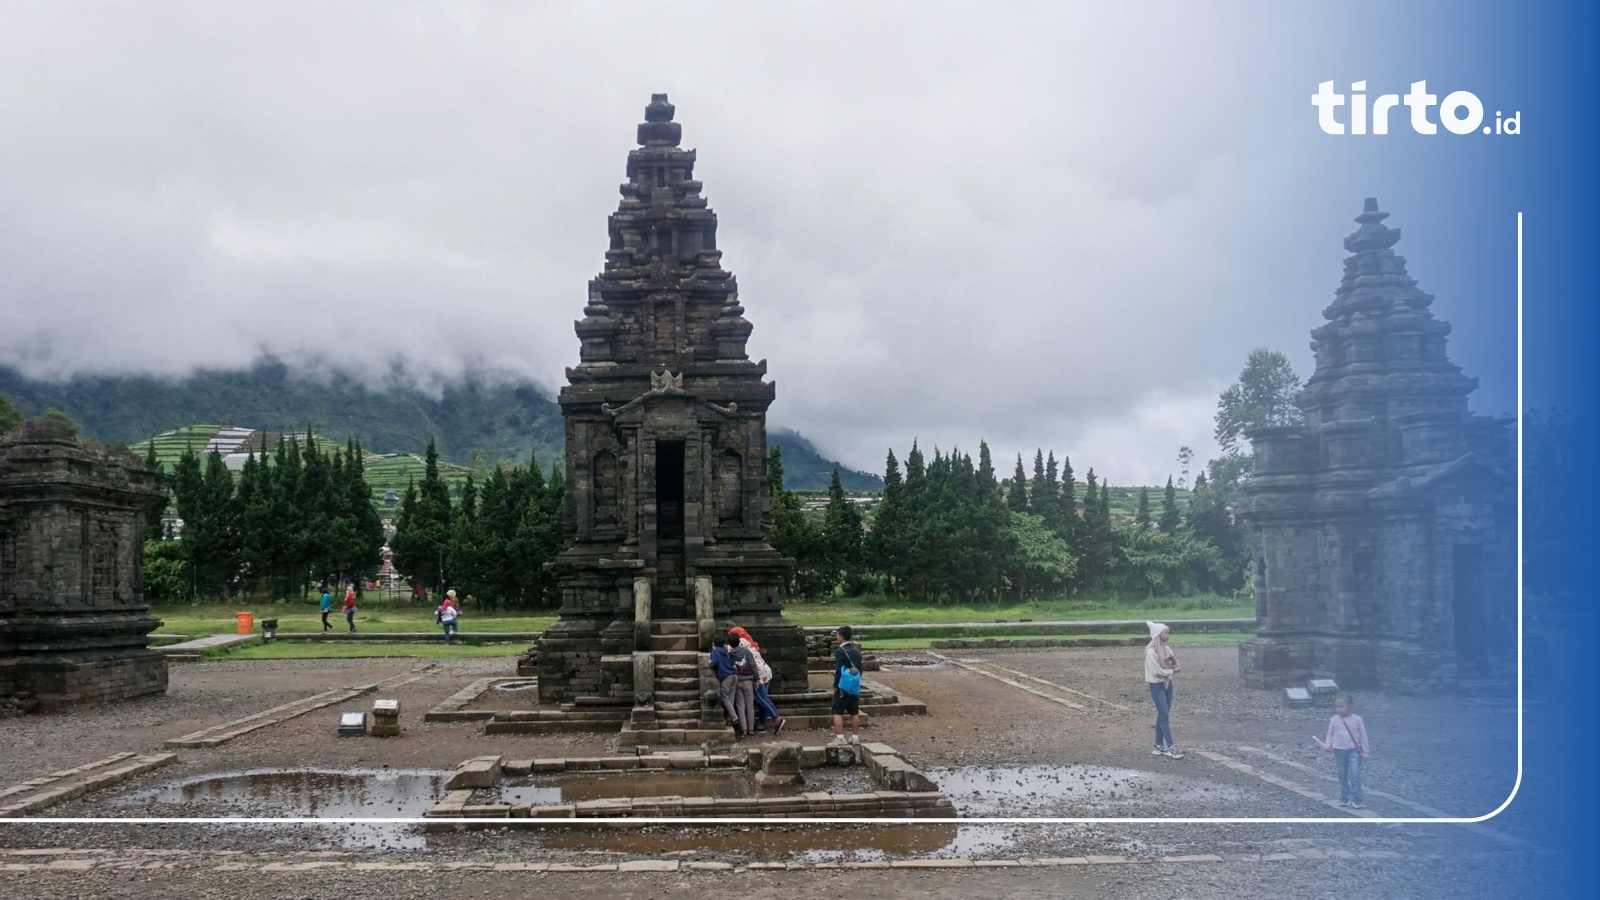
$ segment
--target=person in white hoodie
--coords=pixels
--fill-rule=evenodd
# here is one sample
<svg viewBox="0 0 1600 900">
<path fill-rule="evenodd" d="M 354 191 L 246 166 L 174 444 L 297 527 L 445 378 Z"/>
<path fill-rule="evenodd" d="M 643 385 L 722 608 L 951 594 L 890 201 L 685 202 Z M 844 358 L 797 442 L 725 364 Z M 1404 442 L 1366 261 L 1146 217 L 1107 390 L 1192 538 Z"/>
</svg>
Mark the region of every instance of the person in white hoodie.
<svg viewBox="0 0 1600 900">
<path fill-rule="evenodd" d="M 1155 725 L 1155 741 L 1152 754 L 1177 759 L 1184 758 L 1184 752 L 1176 746 L 1172 736 L 1169 719 L 1173 696 L 1173 677 L 1180 667 L 1168 644 L 1170 630 L 1165 624 L 1146 621 L 1151 636 L 1145 650 L 1144 663 L 1145 680 L 1157 713 Z"/>
</svg>

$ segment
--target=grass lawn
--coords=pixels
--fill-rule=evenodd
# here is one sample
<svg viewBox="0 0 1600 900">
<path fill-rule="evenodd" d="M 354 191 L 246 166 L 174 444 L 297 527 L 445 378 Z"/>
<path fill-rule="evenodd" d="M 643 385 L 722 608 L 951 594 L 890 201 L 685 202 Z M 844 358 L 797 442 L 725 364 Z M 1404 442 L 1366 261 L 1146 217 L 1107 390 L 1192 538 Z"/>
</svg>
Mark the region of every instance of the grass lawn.
<svg viewBox="0 0 1600 900">
<path fill-rule="evenodd" d="M 884 625 L 1019 622 L 1025 618 L 1035 621 L 1108 619 L 1155 620 L 1163 621 L 1202 618 L 1246 618 L 1255 616 L 1252 603 L 1211 595 L 1135 601 L 1103 600 L 1061 600 L 999 605 L 977 604 L 932 606 L 896 605 L 885 597 L 850 598 L 824 603 L 795 603 L 785 606 L 785 615 L 801 626 Z M 314 602 L 298 602 L 228 605 L 217 604 L 158 607 L 151 612 L 165 623 L 154 634 L 179 634 L 193 637 L 236 633 L 236 611 L 253 611 L 258 632 L 261 619 L 277 618 L 281 633 L 320 633 L 320 615 Z M 405 601 L 364 603 L 357 615 L 358 629 L 379 632 L 437 632 L 431 603 L 426 609 Z M 467 636 L 474 632 L 537 632 L 556 622 L 554 614 L 484 613 L 468 608 L 461 617 L 462 630 Z M 337 603 L 330 619 L 339 630 L 346 627 Z"/>
<path fill-rule="evenodd" d="M 883 625 L 1015 622 L 1028 618 L 1034 621 L 1111 619 L 1154 620 L 1159 621 L 1202 618 L 1248 618 L 1256 615 L 1253 603 L 1207 595 L 1192 598 L 1163 598 L 1137 603 L 1110 601 L 1050 601 L 1002 605 L 893 606 L 877 598 L 847 599 L 825 603 L 798 603 L 785 606 L 785 615 L 800 625 Z"/>
<path fill-rule="evenodd" d="M 194 637 L 236 633 L 236 612 L 249 611 L 254 613 L 257 633 L 262 619 L 277 618 L 281 633 L 316 633 L 322 631 L 320 614 L 315 603 L 285 603 L 278 604 L 226 606 L 222 605 L 181 606 L 153 608 L 151 612 L 165 623 L 154 634 L 182 634 Z M 424 608 L 407 603 L 390 605 L 374 604 L 361 607 L 357 614 L 357 626 L 360 630 L 383 632 L 435 632 L 441 630 L 435 621 L 432 607 Z M 556 622 L 556 616 L 501 613 L 485 614 L 467 610 L 460 619 L 463 632 L 537 632 Z M 346 626 L 337 602 L 329 620 L 341 631 Z"/>
<path fill-rule="evenodd" d="M 404 657 L 434 659 L 451 658 L 515 657 L 528 648 L 520 644 L 498 644 L 475 646 L 459 641 L 453 645 L 410 643 L 344 643 L 277 642 L 270 644 L 258 644 L 229 651 L 208 650 L 204 653 L 205 659 L 327 659 Z"/>
<path fill-rule="evenodd" d="M 1250 633 L 1239 631 L 1228 631 L 1197 634 L 1173 634 L 1169 642 L 1176 646 L 1235 644 L 1249 637 Z M 950 639 L 942 637 L 921 637 L 874 640 L 869 637 L 862 640 L 863 646 L 867 651 L 932 649 L 934 642 Z M 996 640 L 1027 640 L 1031 639 L 1062 640 L 1087 639 L 1148 640 L 1148 634 L 1103 634 L 1072 636 L 1067 635 L 1029 634 L 1005 635 Z"/>
</svg>

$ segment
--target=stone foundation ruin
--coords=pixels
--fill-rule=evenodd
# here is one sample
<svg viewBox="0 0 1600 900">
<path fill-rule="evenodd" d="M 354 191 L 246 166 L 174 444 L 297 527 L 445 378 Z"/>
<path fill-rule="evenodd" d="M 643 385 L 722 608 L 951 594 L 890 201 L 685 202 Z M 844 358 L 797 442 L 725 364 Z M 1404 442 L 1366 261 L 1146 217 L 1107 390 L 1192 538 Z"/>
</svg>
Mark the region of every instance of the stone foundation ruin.
<svg viewBox="0 0 1600 900">
<path fill-rule="evenodd" d="M 34 420 L 17 433 L 0 436 L 0 715 L 57 711 L 71 706 L 165 692 L 168 680 L 166 657 L 149 647 L 149 633 L 161 623 L 149 614 L 142 586 L 143 516 L 148 505 L 165 499 L 156 474 L 128 451 L 110 451 L 76 441 L 70 426 Z"/>
<path fill-rule="evenodd" d="M 1410 690 L 1508 680 L 1516 673 L 1516 481 L 1510 420 L 1470 414 L 1466 400 L 1478 381 L 1462 374 L 1445 353 L 1450 326 L 1431 315 L 1432 296 L 1419 290 L 1393 249 L 1401 232 L 1381 224 L 1388 215 L 1368 198 L 1356 232 L 1346 239 L 1345 274 L 1321 326 L 1312 332 L 1317 367 L 1297 399 L 1305 424 L 1254 429 L 1254 470 L 1236 511 L 1254 532 L 1257 635 L 1240 646 L 1240 669 L 1245 682 L 1258 688 L 1303 684 L 1310 678 L 1332 678 L 1345 688 L 1381 686 Z"/>
</svg>

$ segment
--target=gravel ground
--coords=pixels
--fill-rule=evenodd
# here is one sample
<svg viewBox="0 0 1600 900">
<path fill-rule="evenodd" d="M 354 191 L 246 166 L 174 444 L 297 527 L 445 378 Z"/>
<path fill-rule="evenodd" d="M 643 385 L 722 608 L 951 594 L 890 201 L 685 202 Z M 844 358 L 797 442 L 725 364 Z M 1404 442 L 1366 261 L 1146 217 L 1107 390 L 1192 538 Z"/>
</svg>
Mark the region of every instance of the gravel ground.
<svg viewBox="0 0 1600 900">
<path fill-rule="evenodd" d="M 1104 855 L 1150 858 L 1148 865 L 973 873 L 909 874 L 933 896 L 970 896 L 974 878 L 1005 879 L 1014 896 L 1054 896 L 1074 886 L 1089 895 L 1117 896 L 1153 884 L 1167 897 L 1307 894 L 1348 899 L 1352 881 L 1368 896 L 1475 896 L 1439 889 L 1438 875 L 1453 866 L 1482 867 L 1485 881 L 1555 872 L 1525 852 L 1461 826 L 1383 825 L 982 824 L 957 826 L 641 828 L 624 832 L 482 831 L 424 835 L 416 827 L 205 824 L 38 823 L 0 825 L 0 848 L 64 847 L 183 851 L 204 870 L 206 854 L 241 851 L 281 855 L 340 849 L 362 859 L 419 861 L 426 867 L 403 878 L 391 873 L 325 872 L 315 880 L 268 874 L 227 880 L 245 896 L 416 896 L 441 889 L 433 868 L 450 862 L 609 861 L 677 854 L 679 858 L 742 863 L 765 860 L 819 863 L 931 857 L 1003 858 Z M 1070 710 L 958 667 L 917 665 L 919 654 L 884 655 L 886 668 L 870 676 L 928 704 L 930 716 L 881 718 L 863 737 L 893 744 L 947 788 L 964 816 L 1277 816 L 1342 818 L 1336 810 L 1193 754 L 1181 761 L 1149 756 L 1149 703 L 1128 650 L 1086 649 L 951 654 L 1031 674 L 1128 707 Z M 380 694 L 401 699 L 406 732 L 393 740 L 335 738 L 336 712 L 369 707 L 375 694 L 258 731 L 211 750 L 183 750 L 177 763 L 116 787 L 49 809 L 48 816 L 291 814 L 307 792 L 279 792 L 255 810 L 200 797 L 171 802 L 174 782 L 267 768 L 385 775 L 445 773 L 465 758 L 491 752 L 514 758 L 607 754 L 615 750 L 614 734 L 484 737 L 480 723 L 423 724 L 421 713 L 477 677 L 509 674 L 509 660 L 446 660 L 420 681 Z M 174 667 L 167 696 L 54 716 L 33 716 L 0 725 L 0 787 L 123 751 L 155 752 L 164 740 L 332 688 L 394 678 L 423 664 L 415 659 L 204 662 Z M 1463 812 L 1503 791 L 1507 749 L 1484 739 L 1505 721 L 1505 709 L 1460 698 L 1434 699 L 1364 691 L 1357 700 L 1378 748 L 1366 784 L 1422 803 Z M 1325 710 L 1283 710 L 1274 694 L 1239 687 L 1234 646 L 1188 648 L 1173 728 L 1185 747 L 1215 750 L 1320 791 L 1330 787 L 1314 775 L 1247 756 L 1238 746 L 1255 746 L 1331 773 L 1332 765 L 1309 741 L 1327 726 Z M 72 875 L 3 870 L 0 885 L 8 896 L 55 897 L 90 889 L 109 897 L 189 893 L 205 876 L 181 868 L 154 874 L 91 870 Z M 757 877 L 868 892 L 891 872 L 708 874 L 610 876 L 605 891 L 624 897 L 701 893 L 723 878 Z M 1186 869 L 1155 857 L 1189 854 L 1253 854 L 1329 848 L 1392 852 L 1403 859 L 1208 864 Z M 530 878 L 555 890 L 575 877 L 593 891 L 596 877 L 457 871 L 449 889 L 498 897 Z M 392 812 L 383 797 L 354 790 L 348 797 L 310 791 L 314 799 Z M 782 737 L 820 743 L 827 734 L 816 730 Z M 1381 815 L 1412 812 L 1372 802 Z"/>
</svg>

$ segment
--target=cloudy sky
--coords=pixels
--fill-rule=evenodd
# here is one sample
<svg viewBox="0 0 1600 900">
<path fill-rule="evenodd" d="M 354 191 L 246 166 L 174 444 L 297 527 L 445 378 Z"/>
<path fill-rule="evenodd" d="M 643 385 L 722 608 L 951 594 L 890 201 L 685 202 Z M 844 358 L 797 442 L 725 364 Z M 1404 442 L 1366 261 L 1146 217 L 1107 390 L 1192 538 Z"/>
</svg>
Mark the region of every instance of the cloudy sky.
<svg viewBox="0 0 1600 900">
<path fill-rule="evenodd" d="M 1284 350 L 1309 375 L 1308 335 L 1340 279 L 1343 240 L 1365 196 L 1376 195 L 1407 235 L 1399 247 L 1441 316 L 1456 323 L 1453 358 L 1486 383 L 1475 404 L 1486 413 L 1509 411 L 1515 224 L 1502 200 L 1462 186 L 1494 179 L 1515 162 L 1505 140 L 1399 135 L 1368 141 L 1322 135 L 1309 99 L 1321 79 L 1371 79 L 1374 93 L 1431 77 L 1441 88 L 1505 93 L 1470 45 L 1425 40 L 1434 10 L 1341 4 L 1335 18 L 1265 2 L 1203 12 L 1188 4 L 744 3 L 0 3 L 0 362 L 40 377 L 236 366 L 269 351 L 310 372 L 337 367 L 378 377 L 398 358 L 433 382 L 473 368 L 526 375 L 554 390 L 578 355 L 572 328 L 606 248 L 606 223 L 648 95 L 668 91 L 720 225 L 719 240 L 779 394 L 771 416 L 854 466 L 880 471 L 885 447 L 990 445 L 1002 460 L 1043 445 L 1120 483 L 1164 481 L 1182 444 L 1207 458 L 1215 400 L 1257 345 Z"/>
</svg>

